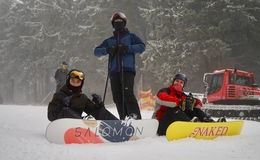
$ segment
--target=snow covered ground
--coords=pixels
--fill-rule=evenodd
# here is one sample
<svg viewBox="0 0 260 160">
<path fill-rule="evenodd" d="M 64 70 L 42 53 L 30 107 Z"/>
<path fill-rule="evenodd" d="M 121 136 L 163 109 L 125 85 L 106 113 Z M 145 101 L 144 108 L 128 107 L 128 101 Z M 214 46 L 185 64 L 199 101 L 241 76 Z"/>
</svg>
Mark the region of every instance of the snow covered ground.
<svg viewBox="0 0 260 160">
<path fill-rule="evenodd" d="M 90 144 L 76 144 L 64 145 L 52 144 L 47 141 L 44 136 L 46 128 L 49 122 L 46 116 L 47 114 L 47 107 L 42 106 L 14 105 L 0 105 L 0 160 L 78 160 L 82 159 L 97 160 L 166 160 L 185 160 L 189 159 L 196 160 L 201 160 L 205 159 L 210 160 L 222 160 L 220 159 L 231 160 L 235 159 L 244 160 L 256 160 L 260 158 L 260 154 L 259 150 L 260 146 L 260 122 L 246 121 L 241 135 L 229 137 L 219 137 L 213 140 L 199 140 L 190 138 L 169 142 L 167 141 L 165 137 L 158 137 L 148 138 L 136 141 L 131 141 L 122 143 Z M 150 118 L 152 113 L 151 111 L 146 111 L 142 113 L 143 118 Z M 117 115 L 115 108 L 108 108 L 116 115 Z"/>
</svg>

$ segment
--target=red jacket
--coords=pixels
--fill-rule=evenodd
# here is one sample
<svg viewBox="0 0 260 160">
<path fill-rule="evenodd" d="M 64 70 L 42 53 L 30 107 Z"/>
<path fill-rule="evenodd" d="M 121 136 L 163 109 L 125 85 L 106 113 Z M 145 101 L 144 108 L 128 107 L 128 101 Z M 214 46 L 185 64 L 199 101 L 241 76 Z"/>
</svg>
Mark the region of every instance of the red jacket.
<svg viewBox="0 0 260 160">
<path fill-rule="evenodd" d="M 162 117 L 165 111 L 170 107 L 180 107 L 180 104 L 179 104 L 181 100 L 185 100 L 187 96 L 184 92 L 180 93 L 179 93 L 175 90 L 174 89 L 172 85 L 171 84 L 168 88 L 164 88 L 160 90 L 159 91 L 156 98 L 156 108 L 155 112 L 153 116 L 153 118 L 155 118 L 158 120 L 160 120 Z M 199 106 L 202 107 L 202 102 L 198 99 L 197 98 L 197 102 L 195 106 Z"/>
</svg>

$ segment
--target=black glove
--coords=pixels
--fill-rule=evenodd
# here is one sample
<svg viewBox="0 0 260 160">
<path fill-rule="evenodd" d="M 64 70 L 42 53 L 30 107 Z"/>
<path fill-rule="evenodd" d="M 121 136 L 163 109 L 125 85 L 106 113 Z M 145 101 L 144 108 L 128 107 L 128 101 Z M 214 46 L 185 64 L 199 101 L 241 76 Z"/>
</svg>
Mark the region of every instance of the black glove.
<svg viewBox="0 0 260 160">
<path fill-rule="evenodd" d="M 179 104 L 181 109 L 184 111 L 187 110 L 193 110 L 193 109 L 195 106 L 198 100 L 192 96 L 191 92 L 186 98 L 186 100 L 181 100 Z"/>
<path fill-rule="evenodd" d="M 93 96 L 92 101 L 96 104 L 102 106 L 104 106 L 101 96 L 96 94 L 92 94 L 92 98 Z"/>
<path fill-rule="evenodd" d="M 185 112 L 186 106 L 186 100 L 181 100 L 179 103 L 179 105 L 183 112 L 184 110 Z"/>
<path fill-rule="evenodd" d="M 121 54 L 127 54 L 128 52 L 128 48 L 129 50 L 128 46 L 119 45 L 118 48 L 118 53 Z"/>
<path fill-rule="evenodd" d="M 109 55 L 114 56 L 117 52 L 117 47 L 113 46 L 109 47 L 108 48 L 107 46 L 106 51 Z"/>
<path fill-rule="evenodd" d="M 197 102 L 197 99 L 192 97 L 187 97 L 186 102 L 186 109 L 189 110 L 193 110 L 193 109 L 195 106 Z"/>
</svg>

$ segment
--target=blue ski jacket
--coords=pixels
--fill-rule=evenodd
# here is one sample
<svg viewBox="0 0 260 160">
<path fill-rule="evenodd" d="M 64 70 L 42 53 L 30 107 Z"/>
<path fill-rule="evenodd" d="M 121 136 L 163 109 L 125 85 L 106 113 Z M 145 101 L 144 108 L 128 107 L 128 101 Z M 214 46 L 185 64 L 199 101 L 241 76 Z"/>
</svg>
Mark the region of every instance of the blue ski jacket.
<svg viewBox="0 0 260 160">
<path fill-rule="evenodd" d="M 126 28 L 122 31 L 113 31 L 114 35 L 113 36 L 109 38 L 104 40 L 100 45 L 96 47 L 94 51 L 94 55 L 98 57 L 107 55 L 106 48 L 109 47 L 115 46 L 115 47 L 119 45 L 128 46 L 128 53 L 124 54 L 118 53 L 114 56 L 112 58 L 109 54 L 109 65 L 108 67 L 109 75 L 116 73 L 121 72 L 121 70 L 131 72 L 136 72 L 135 65 L 135 54 L 144 52 L 145 48 L 145 45 L 139 37 L 132 33 L 130 33 Z"/>
</svg>

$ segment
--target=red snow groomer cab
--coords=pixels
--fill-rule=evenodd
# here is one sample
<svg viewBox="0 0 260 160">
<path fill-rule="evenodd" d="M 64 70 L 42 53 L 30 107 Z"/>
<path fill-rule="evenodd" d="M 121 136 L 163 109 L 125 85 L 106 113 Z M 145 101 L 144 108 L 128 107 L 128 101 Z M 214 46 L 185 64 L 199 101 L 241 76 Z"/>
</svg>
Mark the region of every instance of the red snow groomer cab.
<svg viewBox="0 0 260 160">
<path fill-rule="evenodd" d="M 260 104 L 260 88 L 256 88 L 258 87 L 254 82 L 254 74 L 240 70 L 234 69 L 225 69 L 221 70 L 217 70 L 212 73 L 205 73 L 204 76 L 203 80 L 205 84 L 206 88 L 206 92 L 205 94 L 208 103 L 221 104 L 226 104 L 241 105 L 239 104 L 255 105 Z"/>
<path fill-rule="evenodd" d="M 221 70 L 217 70 L 212 73 L 205 73 L 203 79 L 205 84 L 206 90 L 203 100 L 203 104 L 207 102 L 210 104 L 206 104 L 204 108 L 207 113 L 214 117 L 220 117 L 224 116 L 232 118 L 246 119 L 255 120 L 260 120 L 260 89 L 254 82 L 254 75 L 255 74 L 235 69 L 225 69 Z"/>
</svg>

